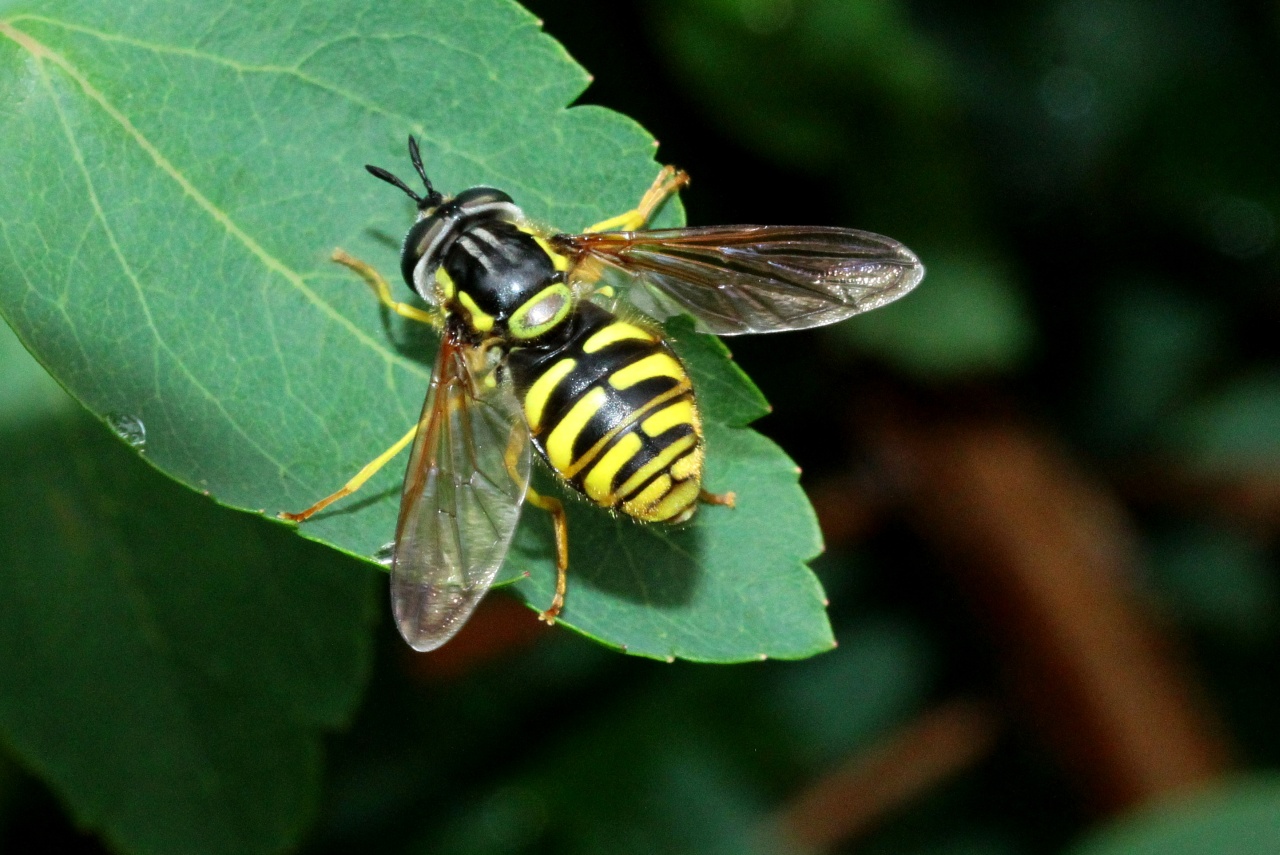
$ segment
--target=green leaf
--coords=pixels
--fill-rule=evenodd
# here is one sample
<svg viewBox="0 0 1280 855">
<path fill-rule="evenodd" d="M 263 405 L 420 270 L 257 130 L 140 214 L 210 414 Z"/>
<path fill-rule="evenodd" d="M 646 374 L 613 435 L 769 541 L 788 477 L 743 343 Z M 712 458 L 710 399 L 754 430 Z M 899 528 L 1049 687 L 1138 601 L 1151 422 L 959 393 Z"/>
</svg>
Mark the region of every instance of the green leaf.
<svg viewBox="0 0 1280 855">
<path fill-rule="evenodd" d="M 928 641 L 917 625 L 879 615 L 861 618 L 841 636 L 841 646 L 831 654 L 796 665 L 779 675 L 778 684 L 768 692 L 769 706 L 778 710 L 801 757 L 815 768 L 832 766 L 922 709 L 935 676 L 936 666 Z"/>
<path fill-rule="evenodd" d="M 1254 775 L 1194 795 L 1164 802 L 1121 819 L 1072 850 L 1072 855 L 1268 855 L 1275 852 L 1280 838 L 1280 781 L 1273 775 Z"/>
<path fill-rule="evenodd" d="M 116 847 L 134 853 L 219 853 L 276 852 L 296 843 L 318 807 L 322 733 L 346 722 L 360 696 L 371 654 L 369 625 L 375 613 L 371 574 L 356 572 L 352 562 L 249 516 L 221 508 L 160 476 L 74 406 L 0 326 L 0 400 L 10 405 L 12 389 L 39 389 L 39 397 L 66 402 L 40 419 L 29 409 L 21 427 L 0 429 L 0 676 L 0 740 L 63 799 L 79 824 L 102 834 Z"/>
<path fill-rule="evenodd" d="M 1243 646 L 1265 642 L 1280 622 L 1280 591 L 1266 542 L 1246 532 L 1196 521 L 1179 520 L 1177 525 L 1152 536 L 1149 552 L 1153 580 L 1173 611 L 1183 621 Z"/>
<path fill-rule="evenodd" d="M 428 337 L 385 314 L 354 276 L 326 260 L 337 245 L 389 272 L 396 271 L 398 241 L 413 217 L 409 202 L 359 168 L 367 161 L 406 171 L 405 136 L 418 135 L 435 185 L 448 192 L 483 183 L 503 187 L 536 219 L 572 231 L 633 206 L 656 172 L 653 139 L 627 118 L 593 106 L 565 109 L 589 80 L 527 12 L 505 0 L 459 3 L 351 0 L 316 7 L 236 5 L 205 15 L 159 0 L 133 4 L 126 16 L 99 4 L 68 1 L 11 5 L 0 17 L 0 127 L 6 140 L 0 163 L 11 189 L 0 201 L 0 309 L 44 365 L 99 418 L 142 423 L 148 459 L 170 476 L 231 506 L 275 512 L 300 509 L 333 491 L 417 419 L 433 358 Z M 724 387 L 740 398 L 756 394 L 721 356 L 696 365 L 695 382 L 708 391 L 709 486 L 739 493 L 740 510 L 709 508 L 681 530 L 638 527 L 570 499 L 574 581 L 563 622 L 632 653 L 722 661 L 809 655 L 832 646 L 820 589 L 804 562 L 820 550 L 816 527 L 790 462 L 776 447 L 740 427 L 748 411 L 713 390 Z M 401 462 L 375 476 L 359 496 L 301 527 L 302 534 L 367 559 L 394 533 Z M 536 606 L 549 602 L 551 539 L 546 519 L 528 512 L 505 573 Z"/>
<path fill-rule="evenodd" d="M 1275 472 L 1280 466 L 1280 372 L 1273 368 L 1252 371 L 1235 378 L 1187 408 L 1162 434 L 1163 446 L 1200 470 L 1220 473 L 1255 474 L 1261 471 Z"/>
<path fill-rule="evenodd" d="M 1091 437 L 1111 454 L 1123 453 L 1150 439 L 1200 387 L 1214 362 L 1222 357 L 1224 341 L 1222 317 L 1207 295 L 1188 295 L 1160 281 L 1123 279 L 1108 284 L 1099 294 L 1095 325 L 1090 340 L 1093 352 L 1082 361 L 1093 365 L 1083 411 Z"/>
</svg>

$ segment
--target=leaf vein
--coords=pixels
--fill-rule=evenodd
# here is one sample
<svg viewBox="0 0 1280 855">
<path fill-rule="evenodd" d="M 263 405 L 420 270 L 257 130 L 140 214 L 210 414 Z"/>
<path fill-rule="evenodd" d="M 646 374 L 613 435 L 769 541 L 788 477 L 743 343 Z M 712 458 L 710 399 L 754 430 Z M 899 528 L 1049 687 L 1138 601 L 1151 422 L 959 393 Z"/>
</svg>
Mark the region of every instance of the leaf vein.
<svg viewBox="0 0 1280 855">
<path fill-rule="evenodd" d="M 356 339 L 386 360 L 404 363 L 408 370 L 427 376 L 421 368 L 401 359 L 383 344 L 375 340 L 306 285 L 302 276 L 271 254 L 247 233 L 227 214 L 196 188 L 184 174 L 122 113 L 76 68 L 64 57 L 6 22 L 0 22 L 0 32 L 20 45 L 38 59 L 46 59 L 58 66 L 145 152 L 160 169 L 176 182 L 185 194 L 233 236 L 270 271 L 280 276 L 332 320 L 352 334 Z"/>
<path fill-rule="evenodd" d="M 42 61 L 38 66 L 52 104 L 57 112 L 69 145 L 86 185 L 88 197 L 113 253 L 126 277 L 133 286 L 147 322 L 154 333 L 158 344 L 179 368 L 196 390 L 206 397 L 255 451 L 277 466 L 282 466 L 268 450 L 261 446 L 254 438 L 197 377 L 178 353 L 172 349 L 155 323 L 143 286 L 121 247 L 102 207 L 90 172 L 83 158 L 83 154 Z M 156 367 L 153 371 L 157 400 L 161 400 L 159 385 L 160 368 Z M 153 361 L 158 357 L 158 352 L 153 352 Z"/>
<path fill-rule="evenodd" d="M 254 64 L 191 48 L 149 42 L 37 15 L 24 14 L 9 19 L 8 24 L 24 21 L 33 21 L 86 35 L 108 42 L 115 42 L 155 53 L 176 55 L 224 66 L 240 73 L 277 74 L 290 77 L 346 100 L 371 113 L 405 122 L 411 126 L 416 136 L 449 155 L 471 163 L 508 185 L 525 187 L 520 177 L 502 171 L 486 160 L 458 150 L 433 134 L 416 119 L 381 106 L 356 93 L 308 73 L 299 67 L 318 51 L 332 44 L 320 44 L 312 53 L 300 58 L 296 65 Z M 389 34 L 377 38 L 387 42 L 402 38 L 427 38 L 419 34 Z M 470 53 L 437 37 L 430 40 L 442 46 L 470 55 Z M 21 33 L 53 58 L 57 55 L 26 33 Z M 546 205 L 550 201 L 543 193 L 536 193 Z M 0 32 L 5 31 L 6 24 L 0 21 Z"/>
</svg>

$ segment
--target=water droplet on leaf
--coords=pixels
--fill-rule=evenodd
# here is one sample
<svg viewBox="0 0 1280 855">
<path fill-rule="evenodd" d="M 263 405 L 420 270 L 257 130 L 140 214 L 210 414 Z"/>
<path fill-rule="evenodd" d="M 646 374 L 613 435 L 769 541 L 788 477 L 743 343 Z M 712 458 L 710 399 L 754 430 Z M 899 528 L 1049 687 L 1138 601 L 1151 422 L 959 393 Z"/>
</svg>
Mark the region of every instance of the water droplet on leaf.
<svg viewBox="0 0 1280 855">
<path fill-rule="evenodd" d="M 111 413 L 107 417 L 107 424 L 117 436 L 138 451 L 144 451 L 146 442 L 146 430 L 144 424 L 138 417 L 126 414 Z"/>
<path fill-rule="evenodd" d="M 378 548 L 373 555 L 374 560 L 386 567 L 390 567 L 393 561 L 395 546 L 395 542 L 389 542 Z"/>
</svg>

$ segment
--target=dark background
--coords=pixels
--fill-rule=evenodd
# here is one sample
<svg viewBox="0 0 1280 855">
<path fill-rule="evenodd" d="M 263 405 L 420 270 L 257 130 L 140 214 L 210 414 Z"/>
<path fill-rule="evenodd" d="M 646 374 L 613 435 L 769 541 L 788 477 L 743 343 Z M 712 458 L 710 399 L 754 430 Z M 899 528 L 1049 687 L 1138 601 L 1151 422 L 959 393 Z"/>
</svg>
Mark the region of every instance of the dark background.
<svg viewBox="0 0 1280 855">
<path fill-rule="evenodd" d="M 532 614 L 505 597 L 491 598 L 467 632 L 436 658 L 412 658 L 384 624 L 373 683 L 355 726 L 331 742 L 324 806 L 305 852 L 736 852 L 1032 853 L 1064 851 L 1127 812 L 1252 774 L 1241 787 L 1262 786 L 1280 756 L 1276 678 L 1280 627 L 1274 539 L 1280 517 L 1280 262 L 1276 239 L 1280 199 L 1280 13 L 1273 4 L 1118 0 L 984 4 L 756 0 L 578 3 L 539 0 L 526 4 L 596 79 L 580 101 L 628 113 L 661 140 L 659 158 L 693 174 L 683 198 L 690 223 L 840 224 L 889 234 L 915 249 L 930 273 L 906 301 L 831 330 L 732 341 L 730 347 L 776 408 L 759 425 L 803 466 L 830 548 L 819 564 L 840 649 L 807 662 L 720 667 L 635 661 L 535 626 Z M 3 839 L 12 851 L 49 851 L 50 841 L 96 851 L 29 780 Z M 1280 850 L 1276 825 L 1233 824 L 1242 853 Z M 1194 832 L 1163 852 L 1222 851 Z M 1138 852 L 1156 838 L 1139 836 L 1107 852 Z"/>
</svg>

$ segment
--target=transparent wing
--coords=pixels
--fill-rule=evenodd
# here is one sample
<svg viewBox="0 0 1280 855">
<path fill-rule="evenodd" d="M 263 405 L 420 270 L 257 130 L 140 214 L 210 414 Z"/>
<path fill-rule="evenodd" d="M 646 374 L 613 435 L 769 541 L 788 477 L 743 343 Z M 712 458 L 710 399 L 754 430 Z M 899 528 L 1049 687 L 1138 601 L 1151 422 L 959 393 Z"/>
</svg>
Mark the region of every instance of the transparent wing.
<svg viewBox="0 0 1280 855">
<path fill-rule="evenodd" d="M 410 645 L 421 652 L 442 646 L 462 627 L 494 580 L 509 549 L 530 478 L 530 436 L 519 402 L 506 383 L 486 383 L 470 362 L 478 357 L 477 351 L 460 345 L 446 333 L 414 442 L 404 484 L 391 575 L 391 602 L 399 630 Z"/>
<path fill-rule="evenodd" d="M 895 240 L 868 232 L 831 227 L 751 226 L 717 226 L 681 229 L 556 235 L 550 240 L 587 276 L 597 275 L 601 263 L 633 279 L 628 300 L 658 320 L 683 311 L 695 316 L 700 330 L 721 335 L 783 331 L 825 325 L 879 307 L 909 292 L 924 276 L 924 267 L 913 253 Z"/>
</svg>

